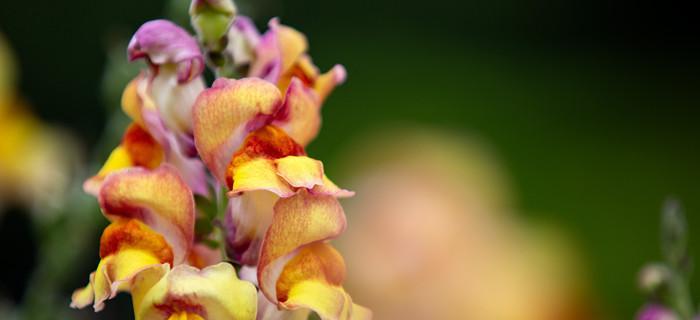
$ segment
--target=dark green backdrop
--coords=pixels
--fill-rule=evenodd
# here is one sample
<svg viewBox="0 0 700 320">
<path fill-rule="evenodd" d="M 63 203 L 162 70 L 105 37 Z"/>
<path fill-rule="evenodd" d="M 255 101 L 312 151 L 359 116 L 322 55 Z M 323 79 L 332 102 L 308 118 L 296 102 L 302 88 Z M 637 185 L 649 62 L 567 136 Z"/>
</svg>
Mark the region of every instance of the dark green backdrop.
<svg viewBox="0 0 700 320">
<path fill-rule="evenodd" d="M 310 153 L 327 160 L 331 172 L 339 152 L 366 129 L 393 124 L 419 124 L 467 132 L 490 142 L 503 160 L 515 186 L 518 207 L 535 219 L 554 219 L 572 233 L 586 256 L 594 288 L 606 311 L 621 319 L 630 319 L 643 300 L 636 290 L 635 273 L 646 260 L 658 259 L 658 209 L 667 195 L 675 195 L 683 201 L 693 230 L 692 251 L 700 254 L 700 117 L 697 109 L 700 99 L 700 49 L 691 9 L 672 2 L 661 5 L 600 1 L 585 2 L 540 0 L 520 1 L 404 1 L 382 0 L 331 1 L 313 0 L 285 1 L 257 1 L 257 22 L 261 27 L 272 14 L 308 34 L 315 62 L 324 69 L 339 61 L 349 69 L 349 82 L 334 93 L 324 109 L 324 133 L 312 144 Z M 89 147 L 95 144 L 107 115 L 100 88 L 109 40 L 129 36 L 143 21 L 164 15 L 164 1 L 39 0 L 35 1 L 3 1 L 0 5 L 0 29 L 12 44 L 21 64 L 21 91 L 43 118 L 70 127 Z"/>
</svg>

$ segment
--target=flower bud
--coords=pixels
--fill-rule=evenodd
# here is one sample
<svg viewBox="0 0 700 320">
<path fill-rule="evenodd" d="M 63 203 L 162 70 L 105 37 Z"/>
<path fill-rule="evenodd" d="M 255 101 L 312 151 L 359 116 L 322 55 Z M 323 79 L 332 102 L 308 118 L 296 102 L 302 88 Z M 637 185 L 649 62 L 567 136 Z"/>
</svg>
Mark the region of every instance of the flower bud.
<svg viewBox="0 0 700 320">
<path fill-rule="evenodd" d="M 191 22 L 199 37 L 201 42 L 211 51 L 217 52 L 223 50 L 226 45 L 226 35 L 236 15 L 236 8 L 234 4 L 231 0 L 192 0 L 190 9 Z"/>
</svg>

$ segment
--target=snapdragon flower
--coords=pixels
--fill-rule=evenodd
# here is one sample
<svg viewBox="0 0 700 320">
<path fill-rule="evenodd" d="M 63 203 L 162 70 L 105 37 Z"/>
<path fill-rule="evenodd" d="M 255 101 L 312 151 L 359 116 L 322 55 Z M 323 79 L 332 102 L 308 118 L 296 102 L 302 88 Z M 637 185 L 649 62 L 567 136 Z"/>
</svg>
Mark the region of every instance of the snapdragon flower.
<svg viewBox="0 0 700 320">
<path fill-rule="evenodd" d="M 97 196 L 103 213 L 111 223 L 104 231 L 100 243 L 100 261 L 87 286 L 74 292 L 72 306 L 78 309 L 92 304 L 97 312 L 120 291 L 131 293 L 136 319 L 286 319 L 315 312 L 323 319 L 366 319 L 372 316 L 370 311 L 354 303 L 342 286 L 346 271 L 343 258 L 328 242 L 344 231 L 346 224 L 344 212 L 337 198 L 352 196 L 353 192 L 339 188 L 325 175 L 322 162 L 307 156 L 304 147 L 318 134 L 320 127 L 320 107 L 331 89 L 345 78 L 344 69 L 338 66 L 328 75 L 319 75 L 306 54 L 306 41 L 301 33 L 272 21 L 271 31 L 260 37 L 254 29 L 239 30 L 251 21 L 242 16 L 240 23 L 232 22 L 236 9 L 231 1 L 205 1 L 193 0 L 190 13 L 205 53 L 216 53 L 218 41 L 226 42 L 238 29 L 244 37 L 259 38 L 253 54 L 241 59 L 252 65 L 272 64 L 276 73 L 255 74 L 239 79 L 219 78 L 207 89 L 202 76 L 206 62 L 196 40 L 181 28 L 166 20 L 156 20 L 145 23 L 136 32 L 128 46 L 129 60 L 145 59 L 148 65 L 125 89 L 122 99 L 123 110 L 133 121 L 101 170 L 84 184 L 84 190 Z M 237 264 L 256 275 L 240 280 L 231 264 Z M 218 61 L 212 68 L 225 67 Z M 219 235 L 215 229 L 217 225 L 223 228 Z"/>
<path fill-rule="evenodd" d="M 154 20 L 146 23 L 137 30 L 128 47 L 129 60 L 147 59 L 149 67 L 131 81 L 125 90 L 122 99 L 122 108 L 134 122 L 126 132 L 120 145 L 110 155 L 105 164 L 97 175 L 86 181 L 84 188 L 88 193 L 97 194 L 104 178 L 111 172 L 130 167 L 143 167 L 152 169 L 164 162 L 169 163 L 176 167 L 196 194 L 207 195 L 209 191 L 207 186 L 205 170 L 194 149 L 190 116 L 192 104 L 198 95 L 205 87 L 201 74 L 204 69 L 204 61 L 196 41 L 185 31 L 171 22 L 163 20 Z"/>
</svg>

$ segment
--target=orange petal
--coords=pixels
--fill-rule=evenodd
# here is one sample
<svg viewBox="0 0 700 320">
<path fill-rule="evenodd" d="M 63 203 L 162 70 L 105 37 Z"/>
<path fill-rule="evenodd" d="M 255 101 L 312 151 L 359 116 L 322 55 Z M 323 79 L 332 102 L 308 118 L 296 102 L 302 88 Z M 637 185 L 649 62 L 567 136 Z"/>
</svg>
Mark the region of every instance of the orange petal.
<svg viewBox="0 0 700 320">
<path fill-rule="evenodd" d="M 237 184 L 236 180 L 240 175 L 239 170 L 248 170 L 248 172 L 253 172 L 250 170 L 256 169 L 258 174 L 266 173 L 268 175 L 275 173 L 274 165 L 261 162 L 251 165 L 252 160 L 267 159 L 271 160 L 289 156 L 306 155 L 303 148 L 278 127 L 268 125 L 250 133 L 246 138 L 243 144 L 240 148 L 232 157 L 226 173 L 226 184 L 232 191 Z M 270 177 L 264 180 L 268 181 L 270 185 L 285 184 L 282 180 L 277 177 Z M 250 177 L 243 175 L 242 178 L 261 180 L 254 177 Z M 246 165 L 255 167 L 246 169 Z M 259 189 L 269 189 L 260 187 Z"/>
<path fill-rule="evenodd" d="M 238 150 L 247 134 L 263 126 L 267 121 L 281 106 L 282 100 L 279 90 L 273 85 L 263 80 L 254 78 L 247 78 L 239 80 L 231 80 L 222 78 L 216 80 L 212 88 L 206 90 L 198 97 L 193 108 L 193 121 L 195 144 L 204 162 L 217 178 L 222 185 L 226 184 L 225 174 L 227 166 L 234 152 Z"/>
<path fill-rule="evenodd" d="M 174 255 L 174 262 L 178 264 L 184 261 L 193 242 L 195 213 L 193 195 L 187 184 L 183 181 L 172 166 L 165 164 L 154 170 L 148 170 L 140 168 L 132 168 L 113 173 L 106 178 L 100 191 L 99 198 L 100 205 L 106 217 L 112 221 L 133 218 L 140 220 L 156 231 L 163 235 L 173 249 Z"/>
<path fill-rule="evenodd" d="M 122 145 L 134 166 L 139 166 L 150 169 L 158 167 L 163 160 L 164 154 L 163 149 L 153 137 L 140 125 L 136 123 L 132 123 L 127 129 L 122 139 Z"/>
<path fill-rule="evenodd" d="M 328 244 L 323 242 L 316 242 L 303 247 L 285 266 L 277 281 L 276 285 L 277 301 L 289 306 L 289 300 L 292 296 L 300 294 L 295 288 L 298 284 L 308 281 L 318 282 L 324 285 L 335 286 L 341 286 L 345 278 L 345 264 L 341 255 L 332 247 Z"/>
<path fill-rule="evenodd" d="M 105 229 L 101 237 L 100 252 L 101 260 L 95 272 L 90 275 L 90 283 L 85 288 L 76 290 L 73 295 L 72 308 L 82 308 L 93 302 L 96 311 L 101 310 L 106 300 L 114 297 L 118 291 L 129 290 L 129 280 L 142 270 L 151 266 L 166 263 L 172 264 L 173 260 L 172 250 L 163 237 L 138 220 L 131 219 L 114 222 Z"/>
<path fill-rule="evenodd" d="M 97 196 L 100 188 L 105 177 L 112 172 L 131 167 L 138 166 L 151 169 L 157 167 L 163 161 L 164 153 L 162 148 L 148 132 L 140 125 L 136 123 L 132 123 L 127 129 L 123 135 L 121 144 L 112 151 L 104 165 L 96 175 L 90 178 L 84 183 L 83 188 L 87 193 Z"/>
<path fill-rule="evenodd" d="M 342 256 L 329 244 L 321 242 L 316 242 L 301 249 L 296 256 L 287 263 L 279 277 L 277 284 L 277 299 L 282 307 L 289 310 L 310 309 L 317 313 L 321 319 L 370 319 L 371 315 L 368 310 L 352 303 L 352 299 L 341 286 L 345 276 L 345 266 Z"/>
<path fill-rule="evenodd" d="M 173 252 L 163 236 L 157 233 L 140 221 L 135 219 L 117 221 L 112 223 L 104 230 L 100 240 L 100 257 L 103 259 L 111 255 L 115 255 L 122 250 L 138 248 L 137 249 L 149 252 L 154 256 L 162 263 L 173 263 Z"/>
<path fill-rule="evenodd" d="M 287 261 L 292 258 L 295 252 L 301 247 L 312 243 L 330 239 L 340 234 L 345 229 L 346 221 L 342 208 L 334 197 L 325 195 L 315 196 L 302 189 L 295 196 L 279 200 L 274 207 L 274 215 L 270 226 L 263 241 L 258 266 L 258 278 L 261 289 L 270 300 L 275 301 L 277 297 L 276 290 L 276 284 L 278 277 Z"/>
</svg>

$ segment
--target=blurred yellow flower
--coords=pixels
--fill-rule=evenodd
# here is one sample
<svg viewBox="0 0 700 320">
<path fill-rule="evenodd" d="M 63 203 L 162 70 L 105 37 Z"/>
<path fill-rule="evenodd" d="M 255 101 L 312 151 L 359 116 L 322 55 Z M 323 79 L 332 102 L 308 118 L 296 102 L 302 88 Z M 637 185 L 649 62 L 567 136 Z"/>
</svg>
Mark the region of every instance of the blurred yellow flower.
<svg viewBox="0 0 700 320">
<path fill-rule="evenodd" d="M 75 158 L 76 145 L 68 135 L 43 123 L 31 113 L 29 109 L 21 100 L 14 85 L 15 77 L 15 62 L 3 37 L 0 34 L 0 208 L 3 202 L 17 202 L 34 208 L 37 212 L 49 205 L 57 205 L 62 199 L 70 180 Z"/>
</svg>

